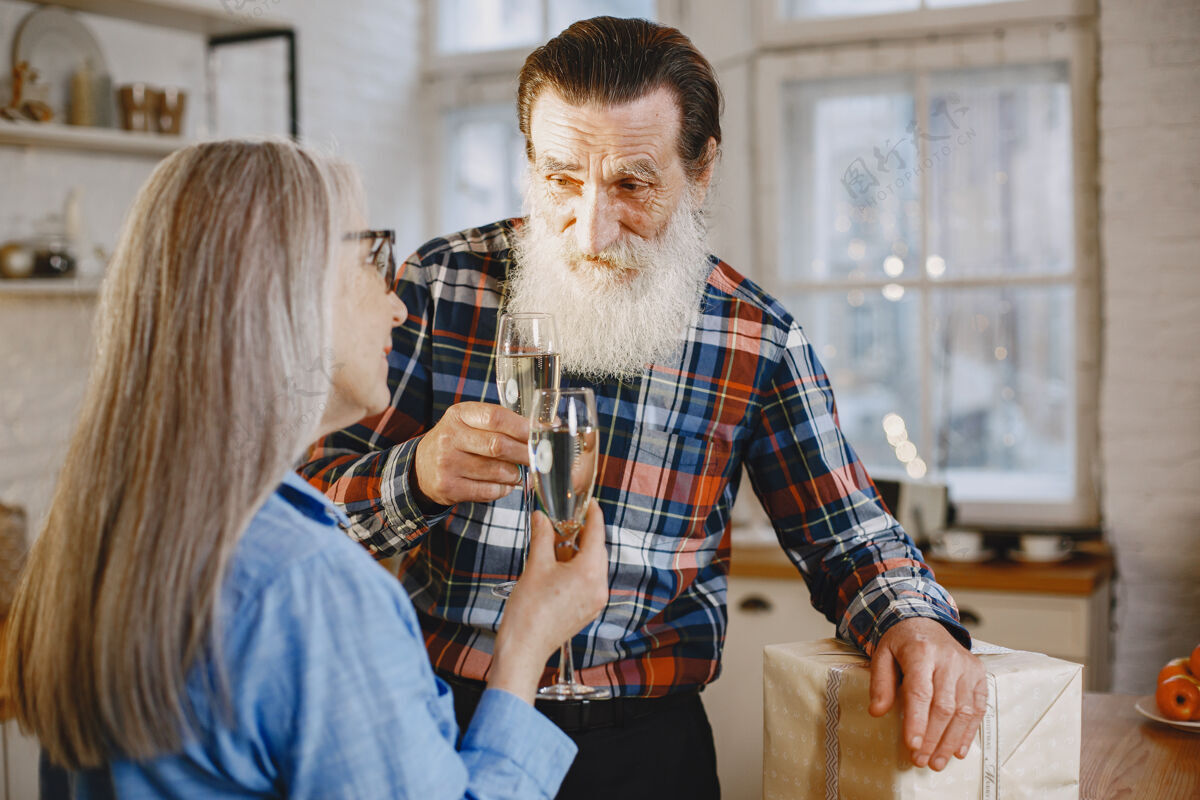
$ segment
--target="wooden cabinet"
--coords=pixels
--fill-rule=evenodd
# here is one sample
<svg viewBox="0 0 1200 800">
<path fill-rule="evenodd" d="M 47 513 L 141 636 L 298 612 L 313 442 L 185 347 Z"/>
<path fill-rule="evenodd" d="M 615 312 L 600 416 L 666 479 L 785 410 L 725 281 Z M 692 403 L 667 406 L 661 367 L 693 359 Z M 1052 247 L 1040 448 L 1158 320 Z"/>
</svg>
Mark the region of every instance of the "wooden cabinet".
<svg viewBox="0 0 1200 800">
<path fill-rule="evenodd" d="M 762 650 L 768 644 L 835 636 L 835 627 L 811 606 L 807 587 L 793 567 L 791 578 L 766 578 L 735 574 L 730 577 L 728 592 L 729 623 L 723 655 L 721 676 L 701 694 L 713 729 L 723 800 L 760 800 L 761 791 L 763 709 Z"/>
<path fill-rule="evenodd" d="M 0 725 L 4 753 L 2 774 L 5 780 L 0 789 L 0 798 L 7 800 L 26 800 L 39 797 L 38 780 L 39 746 L 36 740 L 22 734 L 15 721 L 9 721 Z"/>
<path fill-rule="evenodd" d="M 980 639 L 1016 649 L 1035 651 L 1085 665 L 1084 686 L 1087 691 L 1106 691 L 1110 683 L 1108 620 L 1109 593 L 1106 585 L 1088 597 L 1077 597 L 1038 593 L 1023 593 L 986 590 L 950 589 L 972 635 Z"/>
<path fill-rule="evenodd" d="M 971 565 L 929 561 L 939 580 L 951 592 L 973 637 L 1016 649 L 1034 650 L 1085 665 L 1085 686 L 1090 692 L 1107 690 L 1110 679 L 1109 614 L 1112 558 L 1104 549 L 1078 555 L 1062 564 L 1031 565 L 1002 561 Z M 761 796 L 762 705 L 762 646 L 769 644 L 834 636 L 834 626 L 812 607 L 805 583 L 778 546 L 735 546 L 728 590 L 729 623 L 720 678 L 702 693 L 714 732 L 723 799 L 728 800 L 759 800 Z"/>
<path fill-rule="evenodd" d="M 966 626 L 976 638 L 1016 649 L 1031 650 L 1083 664 L 1085 691 L 1108 691 L 1111 681 L 1110 611 L 1113 559 L 1106 547 L 1098 543 L 1087 543 L 1069 560 L 1054 564 L 1023 564 L 1003 559 L 980 564 L 961 564 L 929 560 L 939 582 L 952 593 Z"/>
</svg>

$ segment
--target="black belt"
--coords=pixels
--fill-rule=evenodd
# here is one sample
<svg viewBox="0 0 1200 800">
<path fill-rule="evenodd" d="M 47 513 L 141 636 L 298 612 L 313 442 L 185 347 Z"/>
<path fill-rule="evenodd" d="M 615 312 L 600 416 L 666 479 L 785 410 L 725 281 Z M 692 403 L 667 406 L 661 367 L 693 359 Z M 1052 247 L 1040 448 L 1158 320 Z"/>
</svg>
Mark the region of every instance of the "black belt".
<svg viewBox="0 0 1200 800">
<path fill-rule="evenodd" d="M 676 709 L 698 700 L 698 691 L 690 690 L 659 697 L 616 697 L 604 700 L 556 700 L 536 699 L 535 707 L 567 734 L 608 727 L 622 727 L 632 721 L 654 714 Z M 484 683 L 439 673 L 440 677 L 448 683 L 454 692 L 456 703 L 467 702 L 472 713 L 479 702 L 486 687 Z"/>
</svg>

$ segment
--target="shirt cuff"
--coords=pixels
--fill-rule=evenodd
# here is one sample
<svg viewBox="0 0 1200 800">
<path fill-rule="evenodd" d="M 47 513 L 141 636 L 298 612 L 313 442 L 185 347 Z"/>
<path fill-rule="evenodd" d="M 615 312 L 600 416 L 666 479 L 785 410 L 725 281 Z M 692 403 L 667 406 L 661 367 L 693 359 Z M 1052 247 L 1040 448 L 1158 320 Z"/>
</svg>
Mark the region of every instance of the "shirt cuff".
<svg viewBox="0 0 1200 800">
<path fill-rule="evenodd" d="M 447 517 L 451 509 L 447 508 L 427 517 L 417 503 L 416 494 L 409 479 L 416 448 L 422 437 L 415 437 L 391 449 L 384 467 L 381 490 L 383 507 L 388 525 L 409 546 L 413 545 L 433 526 Z"/>
<path fill-rule="evenodd" d="M 483 694 L 461 744 L 461 752 L 484 751 L 509 760 L 545 798 L 554 798 L 577 752 L 577 746 L 565 733 L 532 706 L 507 691 L 487 688 Z"/>
<path fill-rule="evenodd" d="M 916 571 L 899 570 L 877 575 L 866 583 L 851 601 L 838 624 L 838 637 L 857 646 L 868 656 L 872 655 L 879 640 L 887 630 L 904 619 L 915 617 L 929 618 L 940 622 L 953 637 L 969 650 L 972 637 L 960 623 L 957 608 L 950 594 L 929 575 L 911 574 Z"/>
<path fill-rule="evenodd" d="M 944 613 L 933 604 L 927 604 L 923 609 L 919 604 L 901 603 L 898 607 L 890 608 L 875 624 L 876 635 L 871 639 L 872 650 L 884 634 L 895 624 L 914 617 L 934 620 L 941 623 L 948 633 L 956 639 L 966 650 L 971 650 L 971 634 L 951 615 Z"/>
<path fill-rule="evenodd" d="M 872 632 L 868 654 L 872 653 L 879 640 L 887 630 L 903 620 L 911 618 L 929 618 L 938 622 L 965 648 L 970 651 L 972 644 L 972 638 L 966 628 L 961 625 L 956 615 L 939 603 L 921 601 L 914 599 L 893 602 L 884 613 L 877 619 Z"/>
</svg>

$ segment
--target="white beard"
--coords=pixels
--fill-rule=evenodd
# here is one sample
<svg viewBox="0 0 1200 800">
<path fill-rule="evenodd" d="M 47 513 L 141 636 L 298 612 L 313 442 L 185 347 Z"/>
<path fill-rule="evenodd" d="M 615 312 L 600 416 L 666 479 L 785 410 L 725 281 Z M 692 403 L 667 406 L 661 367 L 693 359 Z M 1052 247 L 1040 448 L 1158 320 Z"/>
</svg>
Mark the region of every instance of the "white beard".
<svg viewBox="0 0 1200 800">
<path fill-rule="evenodd" d="M 514 264 L 508 289 L 507 310 L 515 312 L 548 312 L 554 314 L 563 370 L 593 383 L 608 379 L 629 380 L 639 377 L 646 365 L 668 362 L 680 352 L 684 337 L 697 318 L 710 267 L 705 231 L 700 214 L 685 195 L 660 235 L 649 241 L 629 233 L 599 254 L 605 265 L 588 264 L 570 233 L 554 232 L 538 202 L 527 194 L 528 221 L 513 237 Z"/>
</svg>

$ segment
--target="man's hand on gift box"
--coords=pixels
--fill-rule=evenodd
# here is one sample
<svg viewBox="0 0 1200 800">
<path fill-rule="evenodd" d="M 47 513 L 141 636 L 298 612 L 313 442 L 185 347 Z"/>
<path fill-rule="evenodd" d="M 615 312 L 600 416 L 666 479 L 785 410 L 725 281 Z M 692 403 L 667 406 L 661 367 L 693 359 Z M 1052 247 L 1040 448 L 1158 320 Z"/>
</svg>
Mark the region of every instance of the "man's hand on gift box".
<svg viewBox="0 0 1200 800">
<path fill-rule="evenodd" d="M 987 702 L 986 671 L 981 661 L 967 650 L 936 620 L 924 618 L 907 618 L 888 629 L 879 640 L 872 655 L 869 713 L 882 717 L 893 705 L 900 685 L 904 741 L 908 744 L 913 764 L 940 771 L 948 764 L 950 756 L 965 757 L 978 730 Z"/>
</svg>

